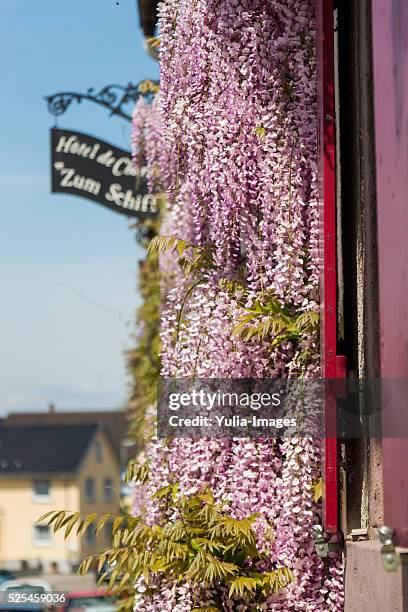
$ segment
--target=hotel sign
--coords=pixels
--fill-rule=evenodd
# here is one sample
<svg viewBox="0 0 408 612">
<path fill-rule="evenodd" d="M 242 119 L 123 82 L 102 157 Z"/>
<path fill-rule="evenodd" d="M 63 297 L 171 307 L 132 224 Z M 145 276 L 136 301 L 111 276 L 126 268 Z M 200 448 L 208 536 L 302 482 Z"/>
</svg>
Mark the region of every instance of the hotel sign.
<svg viewBox="0 0 408 612">
<path fill-rule="evenodd" d="M 52 193 L 65 193 L 86 198 L 127 216 L 143 218 L 154 216 L 158 213 L 160 194 L 148 194 L 145 167 L 136 168 L 133 163 L 130 152 L 114 146 L 104 141 L 83 133 L 69 130 L 62 130 L 54 128 L 51 132 L 51 169 Z"/>
</svg>

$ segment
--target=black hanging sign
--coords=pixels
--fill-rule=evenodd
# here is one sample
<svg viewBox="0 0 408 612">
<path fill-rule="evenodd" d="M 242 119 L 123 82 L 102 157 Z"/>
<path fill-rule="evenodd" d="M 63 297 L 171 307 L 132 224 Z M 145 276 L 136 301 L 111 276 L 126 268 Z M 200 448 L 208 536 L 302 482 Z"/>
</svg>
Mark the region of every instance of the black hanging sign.
<svg viewBox="0 0 408 612">
<path fill-rule="evenodd" d="M 101 140 L 80 132 L 64 130 L 53 128 L 51 132 L 51 160 L 52 193 L 66 193 L 90 199 L 119 213 L 134 217 L 152 217 L 157 214 L 160 194 L 148 194 L 145 166 L 137 169 L 133 165 L 130 153 Z"/>
</svg>

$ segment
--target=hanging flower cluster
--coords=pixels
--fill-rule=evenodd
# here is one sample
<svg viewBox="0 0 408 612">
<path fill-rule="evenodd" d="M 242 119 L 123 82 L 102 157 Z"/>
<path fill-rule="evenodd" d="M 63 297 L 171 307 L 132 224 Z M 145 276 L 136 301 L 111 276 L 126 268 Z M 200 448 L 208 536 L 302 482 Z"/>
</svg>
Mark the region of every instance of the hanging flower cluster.
<svg viewBox="0 0 408 612">
<path fill-rule="evenodd" d="M 163 128 L 161 116 L 161 97 L 158 93 L 150 104 L 142 95 L 138 100 L 135 106 L 132 119 L 132 132 L 131 136 L 132 148 L 132 156 L 135 166 L 140 168 L 146 165 L 147 171 L 147 179 L 149 190 L 153 193 L 166 188 L 175 180 L 172 173 L 173 166 L 171 156 L 171 151 L 163 137 Z"/>
<path fill-rule="evenodd" d="M 287 339 L 271 349 L 270 337 L 242 337 L 234 331 L 245 311 L 268 294 L 298 312 L 318 313 L 318 256 L 317 127 L 314 0 L 163 0 L 160 6 L 161 91 L 151 108 L 138 101 L 133 118 L 134 160 L 145 154 L 151 188 L 160 184 L 168 193 L 168 204 L 160 232 L 211 250 L 211 264 L 186 276 L 177 264 L 177 256 L 161 257 L 163 305 L 161 321 L 162 375 L 172 377 L 224 378 L 276 378 L 300 372 L 308 378 L 319 374 L 319 350 L 316 332 L 306 331 L 297 344 Z M 319 444 L 307 439 L 275 440 L 151 440 L 144 450 L 151 466 L 151 477 L 144 487 L 146 520 L 154 523 L 164 510 L 152 494 L 165 485 L 178 481 L 181 494 L 192 494 L 205 485 L 237 518 L 259 512 L 256 530 L 259 548 L 267 552 L 272 563 L 287 565 L 294 571 L 295 581 L 281 593 L 270 596 L 260 609 L 288 612 L 297 610 L 340 611 L 343 606 L 340 558 L 334 555 L 323 561 L 315 553 L 311 527 L 320 522 L 320 505 L 314 500 L 313 484 L 320 474 Z M 175 585 L 158 583 L 156 589 L 147 590 L 142 579 L 137 587 L 136 606 L 139 611 L 191 610 L 192 591 L 179 589 Z M 223 594 L 224 610 L 249 610 L 242 603 L 233 603 Z M 140 491 L 135 493 L 135 512 L 141 509 Z M 207 606 L 204 595 L 198 607 Z"/>
</svg>

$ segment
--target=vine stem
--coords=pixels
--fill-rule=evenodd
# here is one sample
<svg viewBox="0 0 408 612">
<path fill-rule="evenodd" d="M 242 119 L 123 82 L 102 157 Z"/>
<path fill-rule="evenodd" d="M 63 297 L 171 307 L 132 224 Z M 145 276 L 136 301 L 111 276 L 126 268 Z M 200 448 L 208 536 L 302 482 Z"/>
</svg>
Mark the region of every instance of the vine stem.
<svg viewBox="0 0 408 612">
<path fill-rule="evenodd" d="M 191 285 L 187 291 L 184 297 L 178 314 L 177 321 L 177 328 L 176 332 L 175 343 L 177 343 L 179 338 L 181 323 L 181 319 L 184 308 L 187 300 L 194 290 L 199 284 L 203 282 L 204 279 L 200 278 L 200 279 Z"/>
</svg>

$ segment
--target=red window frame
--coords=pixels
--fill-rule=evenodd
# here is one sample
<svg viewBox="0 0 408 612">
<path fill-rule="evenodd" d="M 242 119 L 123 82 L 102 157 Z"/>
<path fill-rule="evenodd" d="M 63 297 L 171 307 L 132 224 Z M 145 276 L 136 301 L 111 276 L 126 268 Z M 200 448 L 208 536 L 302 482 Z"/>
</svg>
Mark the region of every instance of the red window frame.
<svg viewBox="0 0 408 612">
<path fill-rule="evenodd" d="M 337 359 L 337 321 L 336 216 L 336 146 L 334 64 L 334 37 L 333 0 L 316 0 L 318 75 L 318 98 L 320 121 L 319 139 L 320 163 L 321 231 L 321 332 L 322 375 L 326 380 L 345 375 L 344 360 Z M 322 444 L 323 464 L 323 527 L 328 534 L 335 534 L 339 531 L 338 468 L 338 442 L 335 436 L 336 410 L 336 402 L 330 394 L 325 397 L 325 414 L 326 426 L 330 429 L 331 437 L 325 437 Z"/>
</svg>

